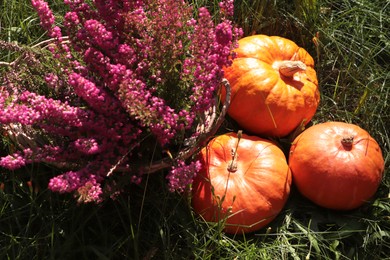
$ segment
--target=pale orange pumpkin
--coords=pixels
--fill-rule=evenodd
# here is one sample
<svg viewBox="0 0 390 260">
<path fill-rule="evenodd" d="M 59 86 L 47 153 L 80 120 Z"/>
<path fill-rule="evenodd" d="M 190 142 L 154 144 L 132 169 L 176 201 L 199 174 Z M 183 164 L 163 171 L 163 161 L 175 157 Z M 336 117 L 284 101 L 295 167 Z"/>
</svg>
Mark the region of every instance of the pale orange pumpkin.
<svg viewBox="0 0 390 260">
<path fill-rule="evenodd" d="M 192 191 L 192 203 L 194 211 L 201 215 L 207 222 L 215 222 L 226 219 L 224 230 L 228 233 L 252 232 L 265 226 L 273 220 L 281 211 L 289 195 L 291 182 L 291 174 L 284 154 L 273 142 L 254 136 L 249 136 L 244 134 L 228 133 L 214 138 L 200 153 L 200 158 L 202 165 L 202 169 L 197 175 L 193 182 Z"/>
<path fill-rule="evenodd" d="M 231 103 L 227 113 L 244 129 L 258 135 L 278 137 L 286 136 L 301 124 L 305 125 L 309 122 L 315 113 L 319 103 L 320 97 L 317 78 L 314 68 L 314 60 L 307 51 L 297 45 L 293 41 L 277 36 L 254 35 L 243 38 L 238 41 L 239 47 L 235 49 L 236 57 L 233 61 L 232 66 L 225 68 L 225 77 L 231 85 Z M 223 88 L 221 98 L 224 102 L 226 93 Z"/>
<path fill-rule="evenodd" d="M 384 161 L 381 150 L 377 142 L 372 138 L 368 132 L 356 125 L 340 122 L 328 122 L 315 125 L 309 128 L 296 137 L 290 149 L 289 164 L 293 174 L 293 180 L 299 191 L 310 200 L 319 205 L 327 208 L 341 210 L 349 210 L 359 207 L 374 195 L 381 181 L 384 169 Z"/>
</svg>

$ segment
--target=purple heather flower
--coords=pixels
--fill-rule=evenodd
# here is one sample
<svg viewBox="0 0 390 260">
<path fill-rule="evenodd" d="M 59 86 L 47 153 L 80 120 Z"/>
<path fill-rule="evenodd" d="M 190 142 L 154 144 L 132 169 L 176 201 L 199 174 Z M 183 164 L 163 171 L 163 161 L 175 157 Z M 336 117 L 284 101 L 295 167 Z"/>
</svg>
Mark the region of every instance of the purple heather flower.
<svg viewBox="0 0 390 260">
<path fill-rule="evenodd" d="M 89 139 L 85 138 L 80 138 L 75 141 L 74 144 L 77 150 L 78 150 L 83 153 L 90 155 L 91 155 L 95 154 L 99 152 L 99 146 L 96 140 L 92 138 Z"/>
<path fill-rule="evenodd" d="M 220 11 L 224 16 L 231 17 L 234 15 L 234 0 L 224 0 L 219 3 Z"/>
<path fill-rule="evenodd" d="M 194 7 L 182 0 L 155 0 L 151 1 L 107 0 L 86 1 L 82 0 L 63 0 L 69 9 L 64 18 L 63 26 L 57 26 L 52 12 L 45 0 L 31 0 L 39 16 L 42 26 L 55 41 L 48 47 L 59 67 L 60 74 L 48 73 L 44 79 L 48 88 L 55 90 L 55 98 L 46 97 L 42 92 L 36 93 L 37 86 L 20 86 L 11 82 L 2 87 L 0 94 L 0 124 L 17 123 L 35 129 L 45 137 L 34 147 L 22 149 L 16 153 L 0 158 L 0 166 L 13 170 L 33 162 L 55 163 L 64 165 L 71 164 L 76 169 L 53 177 L 49 183 L 49 189 L 60 193 L 73 192 L 80 202 L 101 201 L 103 197 L 102 181 L 114 185 L 110 171 L 120 167 L 128 172 L 132 182 L 139 183 L 142 177 L 138 159 L 143 159 L 143 140 L 147 139 L 147 146 L 156 141 L 161 151 L 166 146 L 175 147 L 186 137 L 197 137 L 196 124 L 200 122 L 199 115 L 205 113 L 213 105 L 223 77 L 223 68 L 231 64 L 232 51 L 242 32 L 234 26 L 229 19 L 233 14 L 233 0 L 225 0 L 220 3 L 220 21 L 217 25 L 206 8 L 199 8 L 197 19 L 193 17 Z M 198 161 L 186 162 L 178 160 L 167 175 L 170 190 L 182 191 L 189 185 L 200 166 Z M 68 37 L 63 39 L 61 28 Z"/>
<path fill-rule="evenodd" d="M 91 203 L 89 202 L 99 203 L 103 200 L 102 199 L 101 197 L 103 193 L 99 183 L 97 183 L 94 181 L 87 181 L 83 186 L 78 188 L 75 197 L 77 197 L 77 201 L 80 203 Z"/>
<path fill-rule="evenodd" d="M 74 191 L 83 185 L 82 179 L 83 179 L 82 175 L 84 175 L 80 172 L 78 172 L 70 171 L 52 178 L 50 181 L 48 186 L 50 190 L 61 193 L 73 192 Z"/>
<path fill-rule="evenodd" d="M 0 166 L 6 168 L 10 170 L 15 170 L 22 167 L 26 165 L 26 161 L 24 157 L 19 153 L 14 153 L 16 154 L 6 156 L 1 158 L 0 161 Z"/>
<path fill-rule="evenodd" d="M 199 160 L 190 162 L 191 163 L 187 165 L 184 161 L 180 160 L 176 161 L 176 165 L 172 166 L 171 170 L 167 176 L 169 189 L 172 191 L 176 191 L 181 192 L 185 191 L 189 186 L 192 183 L 193 179 L 200 170 L 201 168 L 201 164 Z"/>
<path fill-rule="evenodd" d="M 31 0 L 32 6 L 34 7 L 38 14 L 40 19 L 40 23 L 42 27 L 46 30 L 50 32 L 51 31 L 55 21 L 55 19 L 51 9 L 49 8 L 48 3 L 42 0 Z"/>
</svg>

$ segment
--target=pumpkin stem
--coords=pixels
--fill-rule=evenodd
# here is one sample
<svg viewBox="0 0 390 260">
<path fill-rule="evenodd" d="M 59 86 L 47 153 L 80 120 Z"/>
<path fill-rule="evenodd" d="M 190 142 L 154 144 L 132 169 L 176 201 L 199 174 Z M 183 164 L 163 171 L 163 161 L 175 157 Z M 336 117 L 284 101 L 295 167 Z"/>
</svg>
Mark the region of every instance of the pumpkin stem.
<svg viewBox="0 0 390 260">
<path fill-rule="evenodd" d="M 242 137 L 242 130 L 239 130 L 237 134 L 237 140 L 236 147 L 232 149 L 232 160 L 229 165 L 227 170 L 230 172 L 235 172 L 237 169 L 237 151 L 239 143 Z"/>
<path fill-rule="evenodd" d="M 354 138 L 353 136 L 346 136 L 348 137 L 343 137 L 341 141 L 342 145 L 346 148 L 351 148 L 353 144 Z"/>
<path fill-rule="evenodd" d="M 307 67 L 302 61 L 293 61 L 287 60 L 285 61 L 279 61 L 275 63 L 274 64 L 275 69 L 278 69 L 279 73 L 287 77 L 293 77 L 294 74 L 301 71 L 305 71 Z"/>
</svg>

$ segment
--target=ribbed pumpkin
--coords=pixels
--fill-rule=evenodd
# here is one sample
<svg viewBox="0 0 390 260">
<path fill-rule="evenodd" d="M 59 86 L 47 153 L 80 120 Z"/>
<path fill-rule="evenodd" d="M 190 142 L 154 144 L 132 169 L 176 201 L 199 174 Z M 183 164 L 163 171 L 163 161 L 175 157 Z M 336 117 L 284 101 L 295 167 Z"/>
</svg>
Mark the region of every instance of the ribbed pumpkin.
<svg viewBox="0 0 390 260">
<path fill-rule="evenodd" d="M 310 200 L 321 206 L 332 209 L 343 210 L 349 210 L 359 207 L 374 195 L 381 181 L 384 169 L 384 161 L 381 150 L 377 142 L 372 138 L 368 132 L 356 125 L 340 122 L 328 122 L 326 123 L 318 124 L 309 128 L 296 137 L 290 149 L 289 164 L 293 174 L 293 180 L 299 191 Z"/>
<path fill-rule="evenodd" d="M 249 136 L 244 134 L 228 133 L 214 138 L 200 153 L 200 158 L 202 165 L 202 169 L 197 175 L 193 182 L 192 191 L 192 203 L 194 211 L 198 213 L 208 222 L 215 222 L 226 219 L 224 232 L 233 233 L 252 232 L 265 226 L 273 220 L 282 209 L 289 195 L 292 176 L 284 154 L 273 142 L 254 136 Z"/>
<path fill-rule="evenodd" d="M 292 41 L 278 36 L 254 35 L 239 39 L 239 47 L 235 49 L 236 57 L 233 61 L 232 66 L 225 68 L 225 77 L 231 85 L 231 103 L 227 113 L 244 129 L 258 135 L 278 137 L 286 136 L 302 123 L 307 124 L 315 113 L 318 106 L 320 97 L 317 78 L 314 68 L 314 61 L 310 54 Z M 226 93 L 223 89 L 220 97 L 224 102 Z"/>
</svg>

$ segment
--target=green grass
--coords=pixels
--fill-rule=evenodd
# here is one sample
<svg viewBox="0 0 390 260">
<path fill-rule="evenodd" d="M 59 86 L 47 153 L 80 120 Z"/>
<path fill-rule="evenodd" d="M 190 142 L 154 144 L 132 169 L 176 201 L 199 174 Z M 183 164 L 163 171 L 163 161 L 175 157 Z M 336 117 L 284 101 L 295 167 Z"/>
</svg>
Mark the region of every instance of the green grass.
<svg viewBox="0 0 390 260">
<path fill-rule="evenodd" d="M 285 36 L 295 41 L 310 52 L 315 59 L 322 94 L 320 107 L 312 122 L 316 123 L 332 120 L 355 123 L 366 129 L 380 143 L 386 163 L 384 179 L 377 193 L 371 202 L 354 211 L 340 212 L 323 209 L 306 200 L 293 188 L 289 201 L 281 214 L 264 230 L 243 236 L 232 236 L 224 234 L 220 223 L 206 223 L 192 211 L 187 197 L 167 191 L 163 172 L 144 179 L 140 186 L 130 185 L 115 201 L 107 201 L 99 205 L 78 205 L 71 196 L 54 194 L 46 189 L 48 179 L 58 170 L 42 165 L 33 165 L 12 173 L 0 168 L 0 181 L 4 186 L 0 193 L 0 259 L 231 259 L 385 259 L 390 251 L 390 171 L 390 89 L 389 78 L 390 42 L 388 33 L 390 28 L 390 3 L 380 0 L 352 0 L 284 1 L 241 0 L 236 2 L 236 22 L 242 26 L 246 34 L 259 33 Z M 39 22 L 28 1 L 5 0 L 0 3 L 0 40 L 31 46 L 46 38 L 39 26 Z M 0 51 L 0 62 L 10 62 L 18 55 L 10 51 Z M 212 9 L 218 1 L 194 0 L 196 7 L 208 4 Z M 60 1 L 51 1 L 58 15 L 62 13 Z M 318 49 L 312 42 L 312 38 L 318 31 L 320 36 Z M 4 154 L 11 148 L 4 139 L 0 153 Z M 27 184 L 30 180 L 34 181 L 32 187 Z"/>
</svg>

